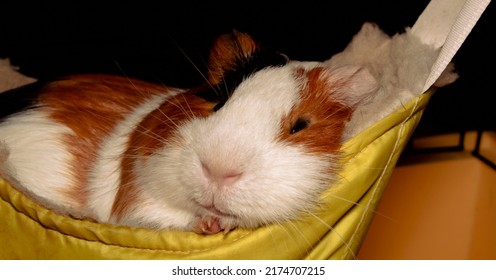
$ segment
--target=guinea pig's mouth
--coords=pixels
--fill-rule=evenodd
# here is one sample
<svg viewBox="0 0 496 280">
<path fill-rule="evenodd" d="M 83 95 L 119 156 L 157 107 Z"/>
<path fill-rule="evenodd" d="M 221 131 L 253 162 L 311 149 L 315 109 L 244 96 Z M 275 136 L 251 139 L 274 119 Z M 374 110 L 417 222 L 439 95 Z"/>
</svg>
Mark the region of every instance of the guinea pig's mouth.
<svg viewBox="0 0 496 280">
<path fill-rule="evenodd" d="M 211 206 L 207 207 L 203 207 L 203 208 L 212 213 L 218 216 L 227 216 L 232 217 L 233 215 L 226 213 L 223 212 L 218 209 L 214 206 Z"/>
<path fill-rule="evenodd" d="M 207 206 L 202 204 L 195 200 L 193 201 L 201 207 L 201 209 L 207 210 L 206 211 L 207 213 L 212 214 L 215 216 L 223 217 L 227 217 L 236 218 L 236 216 L 232 214 L 224 212 L 220 210 L 213 204 Z"/>
</svg>

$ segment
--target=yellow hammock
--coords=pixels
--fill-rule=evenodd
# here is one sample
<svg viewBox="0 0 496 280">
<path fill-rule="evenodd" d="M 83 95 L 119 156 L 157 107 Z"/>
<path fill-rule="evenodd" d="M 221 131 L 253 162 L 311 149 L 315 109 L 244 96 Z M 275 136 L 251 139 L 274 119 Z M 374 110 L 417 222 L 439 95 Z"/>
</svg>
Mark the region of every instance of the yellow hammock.
<svg viewBox="0 0 496 280">
<path fill-rule="evenodd" d="M 343 149 L 347 163 L 340 175 L 344 179 L 322 194 L 323 208 L 314 216 L 309 216 L 297 221 L 280 225 L 272 225 L 253 230 L 238 229 L 226 235 L 220 234 L 208 236 L 191 233 L 167 231 L 159 232 L 152 230 L 109 225 L 77 220 L 58 215 L 38 205 L 0 179 L 0 242 L 2 246 L 0 258 L 19 259 L 219 259 L 342 259 L 355 258 L 379 200 L 402 150 L 421 117 L 423 111 L 433 91 L 431 90 L 417 98 L 405 107 L 382 120 L 344 144 Z"/>
<path fill-rule="evenodd" d="M 226 235 L 220 234 L 206 236 L 188 232 L 158 231 L 102 224 L 78 220 L 58 215 L 30 200 L 0 178 L 0 258 L 5 259 L 355 259 L 379 201 L 396 163 L 409 138 L 413 132 L 434 90 L 431 88 L 402 107 L 344 143 L 344 169 L 339 173 L 342 179 L 322 194 L 322 206 L 316 214 L 306 216 L 299 220 L 278 225 L 271 225 L 252 230 L 237 229 Z M 419 34 L 432 28 L 428 25 L 424 28 L 421 24 L 433 19 L 440 6 L 454 6 L 452 0 L 432 0 L 417 22 L 419 27 L 413 30 Z M 443 47 L 440 56 L 447 57 L 447 62 L 441 61 L 430 78 L 435 80 L 460 46 L 460 42 L 449 48 Z M 463 26 L 470 26 L 462 36 L 462 41 L 468 34 L 489 1 L 468 1 L 478 7 L 474 18 Z M 445 27 L 446 35 L 452 25 L 456 23 L 460 10 L 465 10 L 463 3 Z M 422 35 L 429 43 L 444 42 L 447 36 L 435 39 Z M 429 89 L 432 83 L 428 81 L 425 86 Z M 449 55 L 443 55 L 444 50 L 448 51 Z M 442 20 L 447 21 L 445 12 Z"/>
</svg>

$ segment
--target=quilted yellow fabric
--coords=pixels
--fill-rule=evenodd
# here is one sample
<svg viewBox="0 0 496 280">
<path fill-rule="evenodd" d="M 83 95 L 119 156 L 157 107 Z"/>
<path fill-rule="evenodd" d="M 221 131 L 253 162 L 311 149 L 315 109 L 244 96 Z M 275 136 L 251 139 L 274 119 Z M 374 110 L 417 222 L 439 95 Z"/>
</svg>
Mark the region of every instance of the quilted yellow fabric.
<svg viewBox="0 0 496 280">
<path fill-rule="evenodd" d="M 237 229 L 226 235 L 220 234 L 204 236 L 193 233 L 168 231 L 158 232 L 152 230 L 115 226 L 77 220 L 57 215 L 33 202 L 10 186 L 0 178 L 0 258 L 5 259 L 351 259 L 355 258 L 371 221 L 373 214 L 400 154 L 414 130 L 434 90 L 430 90 L 344 144 L 345 167 L 340 174 L 342 179 L 322 194 L 322 205 L 317 213 L 308 215 L 297 221 L 267 226 L 254 230 Z"/>
</svg>

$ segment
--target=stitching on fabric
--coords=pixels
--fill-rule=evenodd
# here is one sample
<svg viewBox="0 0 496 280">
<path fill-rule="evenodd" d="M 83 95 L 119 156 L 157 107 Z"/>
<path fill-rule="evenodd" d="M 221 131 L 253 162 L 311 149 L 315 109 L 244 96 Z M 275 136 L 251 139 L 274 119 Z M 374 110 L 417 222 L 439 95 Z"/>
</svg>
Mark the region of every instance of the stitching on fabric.
<svg viewBox="0 0 496 280">
<path fill-rule="evenodd" d="M 102 245 L 123 248 L 139 250 L 147 251 L 160 252 L 185 255 L 193 253 L 199 253 L 208 251 L 219 248 L 227 244 L 225 243 L 219 244 L 222 246 L 216 246 L 203 249 L 189 250 L 178 250 L 158 249 L 154 249 L 137 247 L 121 245 L 121 244 L 106 243 L 100 240 L 91 240 L 76 236 L 66 233 L 60 231 L 46 226 L 38 220 L 34 219 L 22 211 L 16 208 L 11 202 L 6 200 L 2 196 L 1 200 L 7 204 L 17 213 L 34 222 L 44 229 L 72 238 L 83 241 L 88 242 L 93 242 L 98 243 Z M 233 240 L 228 244 L 234 243 L 242 239 L 251 234 L 251 232 L 248 232 Z"/>
<path fill-rule="evenodd" d="M 416 101 L 410 113 L 407 118 L 405 118 L 401 124 L 398 132 L 396 141 L 391 152 L 387 162 L 383 170 L 376 183 L 377 186 L 379 186 L 384 178 L 386 171 L 391 164 L 392 159 L 397 150 L 399 146 L 401 135 L 403 134 L 405 125 L 413 116 L 417 110 L 420 98 L 416 98 Z M 365 219 L 366 215 L 370 209 L 370 205 L 376 196 L 379 188 L 375 187 L 362 215 L 357 226 L 356 226 L 355 230 L 352 235 L 349 242 L 353 241 L 358 231 Z M 349 253 L 353 254 L 353 252 L 345 253 L 340 257 L 343 259 L 347 258 Z"/>
<path fill-rule="evenodd" d="M 210 251 L 221 247 L 227 244 L 222 242 L 222 246 L 208 247 L 210 248 L 191 250 L 178 250 L 158 249 L 142 248 L 122 245 L 110 244 L 105 243 L 101 241 L 87 241 L 89 242 L 97 242 L 103 245 L 129 249 L 139 250 L 146 251 L 159 252 L 175 254 L 186 255 L 193 253 L 198 253 Z M 233 240 L 228 244 L 231 244 L 237 242 L 237 241 L 242 239 L 251 234 L 249 232 Z M 72 236 L 73 235 L 68 235 L 68 236 L 80 239 L 80 238 Z M 81 239 L 86 241 L 88 240 L 83 239 Z"/>
</svg>

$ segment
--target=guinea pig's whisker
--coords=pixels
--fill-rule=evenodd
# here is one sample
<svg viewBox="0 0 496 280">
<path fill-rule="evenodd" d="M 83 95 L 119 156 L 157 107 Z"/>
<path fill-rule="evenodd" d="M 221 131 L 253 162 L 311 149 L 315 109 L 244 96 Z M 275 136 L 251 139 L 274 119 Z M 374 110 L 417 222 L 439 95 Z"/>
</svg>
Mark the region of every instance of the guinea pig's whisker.
<svg viewBox="0 0 496 280">
<path fill-rule="evenodd" d="M 282 238 L 280 238 L 280 236 L 274 234 L 273 230 L 271 230 L 270 233 L 272 240 L 274 243 L 279 242 L 284 242 L 285 248 L 286 246 L 286 251 L 289 251 L 290 246 L 292 246 L 291 243 L 288 247 L 288 242 L 286 242 L 286 239 Z M 292 239 L 293 242 L 297 241 L 290 235 L 290 234 L 286 228 L 281 221 L 277 221 L 273 224 L 284 230 L 285 234 Z"/>
<path fill-rule="evenodd" d="M 346 240 L 334 227 L 329 224 L 324 220 L 316 215 L 310 211 L 308 212 L 307 213 L 313 217 L 318 221 L 324 225 L 330 230 L 335 233 L 337 237 L 341 240 L 343 244 L 346 248 L 351 254 L 353 259 L 357 260 L 357 257 L 354 252 L 350 245 Z"/>
<path fill-rule="evenodd" d="M 180 110 L 182 112 L 187 116 L 189 117 L 189 115 L 187 114 L 191 113 L 193 117 L 193 113 L 191 109 L 187 103 L 186 99 L 184 95 L 185 94 L 179 94 L 183 99 L 187 105 L 189 109 L 189 111 L 180 103 L 182 102 L 174 102 L 175 99 L 176 101 L 175 97 L 170 98 L 164 101 Z M 167 117 L 165 113 L 159 108 L 158 107 L 159 112 L 164 116 Z M 174 122 L 169 118 L 168 117 L 169 121 Z M 176 124 L 175 124 L 176 126 L 178 125 Z"/>
<path fill-rule="evenodd" d="M 221 90 L 225 90 L 223 91 L 227 94 L 225 94 L 226 97 L 229 96 L 229 89 L 227 83 L 223 82 L 222 84 L 221 82 L 217 87 L 219 88 L 220 94 L 218 94 L 222 97 L 223 96 L 222 92 L 224 92 Z M 222 89 L 220 84 L 221 84 L 225 87 Z"/>
<path fill-rule="evenodd" d="M 160 121 L 168 126 L 172 129 L 175 129 L 179 127 L 179 125 L 172 119 L 168 116 L 159 108 L 157 108 L 158 112 L 166 119 L 168 120 L 168 122 L 164 122 L 163 120 L 156 116 L 152 114 L 152 115 L 155 119 Z M 169 102 L 171 101 L 167 101 L 165 102 Z M 172 105 L 172 102 L 171 103 Z M 170 125 L 171 124 L 173 125 Z"/>
<path fill-rule="evenodd" d="M 149 136 L 158 141 L 162 143 L 166 143 L 165 139 L 160 135 L 138 124 L 135 126 L 129 125 L 127 128 L 140 132 Z M 171 127 L 171 129 L 173 128 L 175 127 Z M 121 124 L 122 126 L 122 123 Z"/>
<path fill-rule="evenodd" d="M 115 59 L 114 62 L 118 68 L 121 72 L 122 74 L 126 79 L 132 86 L 136 91 L 138 93 L 142 96 L 145 96 L 145 94 L 139 90 L 133 82 L 128 76 L 120 65 Z"/>
<path fill-rule="evenodd" d="M 167 142 L 162 136 L 146 128 L 139 125 L 136 127 L 136 131 L 140 132 L 150 137 L 155 140 L 160 141 L 158 142 L 162 143 L 166 144 Z"/>
<path fill-rule="evenodd" d="M 181 96 L 184 101 L 184 105 L 185 103 L 187 108 L 184 108 L 184 106 L 180 106 L 182 111 L 184 112 L 188 119 L 193 119 L 195 117 L 194 113 L 185 96 L 183 95 L 181 95 Z"/>
<path fill-rule="evenodd" d="M 124 154 L 118 157 L 117 159 L 137 159 L 141 159 L 144 157 L 140 155 L 132 155 L 125 153 Z M 130 149 L 138 149 L 142 151 L 150 153 L 155 152 L 155 150 L 151 148 L 145 149 L 143 147 L 139 146 L 134 146 L 136 147 L 131 146 Z"/>
<path fill-rule="evenodd" d="M 284 231 L 289 238 L 296 244 L 303 239 L 308 246 L 305 246 L 307 255 L 309 252 L 308 248 L 312 248 L 312 244 L 307 238 L 303 231 L 295 225 L 293 219 L 280 220 L 280 219 L 273 221 L 265 211 L 262 210 L 265 208 L 260 207 L 256 207 L 256 205 L 252 205 L 254 206 L 250 208 L 255 209 L 261 218 L 262 222 L 261 224 L 271 224 L 276 225 Z M 280 242 L 280 239 L 277 239 L 277 242 Z M 245 219 L 249 219 L 246 216 Z M 289 251 L 289 246 L 288 249 Z"/>
<path fill-rule="evenodd" d="M 290 238 L 293 243 L 297 243 L 299 240 L 295 238 L 295 235 L 290 232 L 287 225 L 285 224 L 289 224 L 291 223 L 291 227 L 294 228 L 294 226 L 291 222 L 292 221 L 276 221 L 272 223 L 275 225 L 276 225 L 284 231 L 286 235 Z M 273 241 L 276 242 L 281 242 L 281 238 L 279 236 L 275 237 L 274 236 L 271 231 L 271 237 L 273 237 Z M 290 244 L 288 247 L 288 242 L 287 244 L 286 239 L 282 239 L 282 241 L 284 241 L 285 246 L 286 244 L 287 251 L 289 251 L 289 248 L 294 245 Z"/>
<path fill-rule="evenodd" d="M 335 116 L 336 115 L 344 110 L 345 109 L 338 109 L 340 110 L 333 111 L 333 112 L 329 114 L 324 117 L 324 120 L 328 120 Z"/>
<path fill-rule="evenodd" d="M 308 246 L 304 246 L 306 247 L 306 254 L 309 254 L 309 249 L 313 248 L 313 244 L 311 243 L 303 232 L 303 231 L 298 228 L 291 219 L 286 223 L 291 226 L 291 228 L 295 231 L 292 231 L 299 234 L 297 235 L 301 237 L 300 240 L 303 239 L 304 241 Z M 292 234 L 289 234 L 289 236 L 291 236 L 293 240 L 297 241 Z"/>
<path fill-rule="evenodd" d="M 186 52 L 179 46 L 175 40 L 172 40 L 178 49 L 191 64 L 200 75 L 207 84 L 217 93 L 217 92 L 214 86 L 210 81 L 205 75 L 203 71 L 197 66 Z"/>
<path fill-rule="evenodd" d="M 393 218 L 379 212 L 367 206 L 365 206 L 359 203 L 352 200 L 348 199 L 338 196 L 332 195 L 328 195 L 331 197 L 342 201 L 347 202 L 351 204 L 365 209 L 365 210 L 381 216 L 389 220 L 394 221 L 395 221 Z"/>
<path fill-rule="evenodd" d="M 118 62 L 114 60 L 115 63 L 129 83 L 135 88 L 136 92 L 142 96 L 147 96 L 137 88 L 133 82 L 125 73 Z M 193 113 L 191 109 L 192 108 L 189 108 L 189 112 L 182 106 L 181 105 L 171 101 L 172 97 L 170 98 L 166 98 L 165 102 L 167 102 L 172 105 L 173 105 L 187 115 L 190 111 L 191 112 L 193 117 Z M 170 128 L 174 129 L 177 128 L 178 124 L 176 123 L 165 114 L 159 107 L 157 110 L 175 126 Z M 198 68 L 194 64 L 191 59 L 187 56 L 181 48 L 179 48 L 181 51 L 185 56 L 193 65 L 197 71 L 201 74 L 204 79 L 206 79 L 205 77 Z M 166 91 L 169 90 L 167 86 L 160 81 L 160 82 Z M 186 101 L 184 95 L 180 94 L 185 101 Z M 190 105 L 185 102 L 188 106 Z"/>
</svg>

